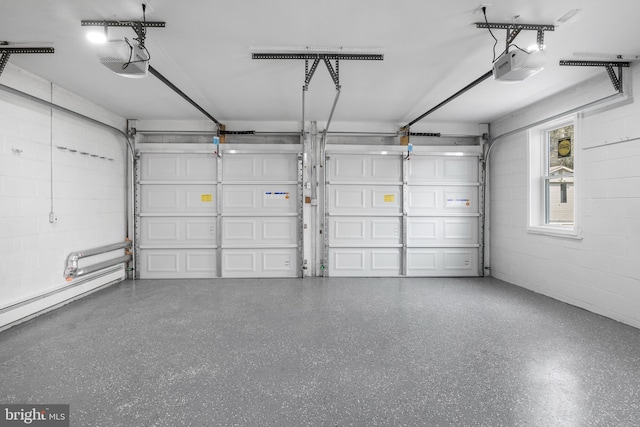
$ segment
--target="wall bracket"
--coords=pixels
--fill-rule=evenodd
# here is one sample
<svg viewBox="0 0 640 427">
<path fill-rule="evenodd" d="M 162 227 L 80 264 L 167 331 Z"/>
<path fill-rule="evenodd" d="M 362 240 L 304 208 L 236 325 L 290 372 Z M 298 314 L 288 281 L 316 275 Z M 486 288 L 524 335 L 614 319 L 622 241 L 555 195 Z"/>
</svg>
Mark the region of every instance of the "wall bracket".
<svg viewBox="0 0 640 427">
<path fill-rule="evenodd" d="M 564 66 L 601 67 L 605 67 L 613 85 L 616 91 L 623 93 L 623 80 L 622 67 L 630 67 L 630 62 L 616 61 L 595 61 L 573 60 L 560 60 L 559 65 Z M 618 68 L 618 73 L 615 73 L 614 66 Z"/>
</svg>

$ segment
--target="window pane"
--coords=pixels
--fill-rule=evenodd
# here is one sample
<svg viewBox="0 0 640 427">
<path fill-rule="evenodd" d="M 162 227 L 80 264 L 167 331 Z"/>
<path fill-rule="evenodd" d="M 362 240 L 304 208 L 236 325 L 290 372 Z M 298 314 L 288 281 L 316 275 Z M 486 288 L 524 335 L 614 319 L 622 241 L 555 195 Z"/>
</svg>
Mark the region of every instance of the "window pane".
<svg viewBox="0 0 640 427">
<path fill-rule="evenodd" d="M 559 177 L 546 179 L 545 191 L 546 199 L 546 223 L 552 225 L 572 225 L 574 222 L 574 181 L 573 177 Z"/>
<path fill-rule="evenodd" d="M 547 153 L 548 163 L 547 176 L 567 174 L 572 174 L 574 167 L 574 125 L 570 125 L 555 129 L 548 132 L 548 142 Z"/>
</svg>

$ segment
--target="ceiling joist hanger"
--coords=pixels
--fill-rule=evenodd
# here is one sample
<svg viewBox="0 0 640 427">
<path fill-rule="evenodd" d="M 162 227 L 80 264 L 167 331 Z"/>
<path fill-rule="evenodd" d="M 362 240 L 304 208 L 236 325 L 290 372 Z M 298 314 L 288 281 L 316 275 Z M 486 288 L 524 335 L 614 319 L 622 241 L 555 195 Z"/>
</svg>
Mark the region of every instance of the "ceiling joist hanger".
<svg viewBox="0 0 640 427">
<path fill-rule="evenodd" d="M 620 61 L 596 61 L 574 60 L 560 60 L 559 65 L 564 66 L 601 67 L 605 67 L 613 85 L 616 91 L 623 93 L 623 78 L 622 67 L 630 67 L 630 62 Z M 618 73 L 615 73 L 614 66 L 618 68 Z"/>
<path fill-rule="evenodd" d="M 27 43 L 12 43 L 4 41 L 0 41 L 0 74 L 1 76 L 11 54 L 41 54 L 43 53 L 50 54 L 55 52 L 53 47 L 30 45 Z"/>
</svg>

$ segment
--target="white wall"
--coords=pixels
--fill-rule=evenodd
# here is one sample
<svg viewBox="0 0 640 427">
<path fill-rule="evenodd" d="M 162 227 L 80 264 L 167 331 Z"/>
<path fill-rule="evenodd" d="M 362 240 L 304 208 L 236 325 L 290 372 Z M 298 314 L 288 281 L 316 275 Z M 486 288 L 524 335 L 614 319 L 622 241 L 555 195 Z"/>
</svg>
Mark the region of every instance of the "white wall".
<svg viewBox="0 0 640 427">
<path fill-rule="evenodd" d="M 50 109 L 0 90 L 0 309 L 25 300 L 68 285 L 63 276 L 65 259 L 70 252 L 123 241 L 125 237 L 125 192 L 124 139 L 110 130 L 54 110 L 52 114 Z M 127 121 L 61 88 L 51 84 L 9 63 L 0 78 L 0 83 L 49 101 L 89 116 L 123 130 Z M 51 176 L 53 166 L 53 200 L 58 223 L 50 223 L 52 187 Z M 113 159 L 109 160 L 89 156 L 92 154 Z M 77 151 L 61 150 L 56 145 Z M 0 315 L 0 328 L 4 321 Z"/>
<path fill-rule="evenodd" d="M 640 104 L 631 99 L 584 113 L 582 137 L 577 143 L 582 155 L 582 190 L 578 196 L 581 209 L 580 217 L 583 239 L 575 240 L 527 233 L 527 132 L 521 132 L 502 140 L 493 148 L 490 161 L 490 259 L 491 275 L 498 278 L 640 328 Z M 495 136 L 614 93 L 613 87 L 603 68 L 593 80 L 491 123 L 491 135 Z M 640 93 L 640 67 L 636 63 L 625 75 L 628 93 Z"/>
</svg>

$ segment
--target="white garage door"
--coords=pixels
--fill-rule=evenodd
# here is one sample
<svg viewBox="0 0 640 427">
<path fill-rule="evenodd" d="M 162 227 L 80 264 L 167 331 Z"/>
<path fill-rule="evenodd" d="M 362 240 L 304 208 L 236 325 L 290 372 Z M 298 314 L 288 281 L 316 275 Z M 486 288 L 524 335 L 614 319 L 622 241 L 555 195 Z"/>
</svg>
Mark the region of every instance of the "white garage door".
<svg viewBox="0 0 640 427">
<path fill-rule="evenodd" d="M 138 165 L 138 214 L 137 218 L 138 236 L 138 269 L 140 278 L 203 278 L 216 277 L 217 187 L 217 157 L 208 153 L 142 153 Z"/>
<path fill-rule="evenodd" d="M 301 154 L 298 146 L 289 146 L 285 148 L 256 146 L 247 148 L 235 145 L 222 147 L 222 156 L 218 157 L 212 150 L 196 152 L 167 151 L 153 146 L 141 152 L 137 170 L 138 182 L 137 212 L 138 278 L 276 277 L 298 277 L 301 273 L 301 176 Z"/>
<path fill-rule="evenodd" d="M 298 277 L 301 272 L 300 268 L 301 232 L 300 226 L 302 210 L 301 201 L 301 157 L 299 153 L 283 152 L 248 152 L 231 149 L 224 152 L 222 165 L 221 246 L 221 277 Z"/>
<path fill-rule="evenodd" d="M 327 160 L 327 217 L 326 238 L 329 276 L 479 276 L 479 222 L 480 218 L 479 177 L 479 149 L 475 147 L 456 147 L 456 152 L 448 152 L 439 147 L 432 149 L 421 147 L 413 152 L 410 159 L 405 159 L 405 153 L 387 151 L 371 152 L 371 147 L 350 148 L 348 153 L 343 147 L 335 152 L 329 152 Z"/>
</svg>

